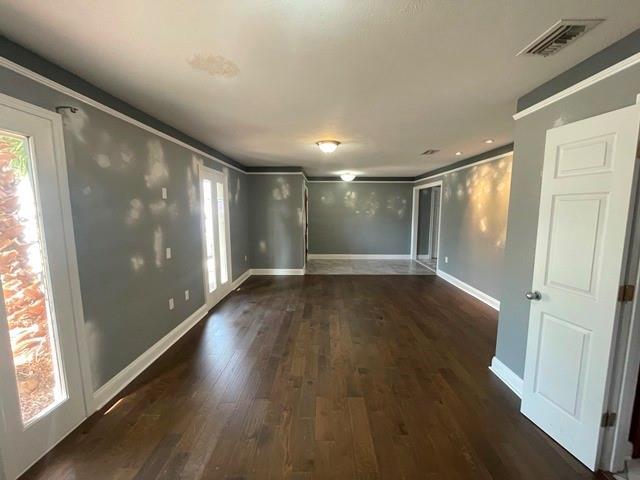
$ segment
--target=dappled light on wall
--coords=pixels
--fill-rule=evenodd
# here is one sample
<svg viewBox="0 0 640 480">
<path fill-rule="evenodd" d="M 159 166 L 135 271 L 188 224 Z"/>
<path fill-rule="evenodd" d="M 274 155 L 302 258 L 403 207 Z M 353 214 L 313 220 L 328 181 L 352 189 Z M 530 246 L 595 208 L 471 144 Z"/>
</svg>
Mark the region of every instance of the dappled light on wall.
<svg viewBox="0 0 640 480">
<path fill-rule="evenodd" d="M 512 157 L 510 156 L 497 161 L 476 166 L 446 175 L 443 196 L 445 203 L 453 202 L 460 205 L 464 209 L 463 223 L 462 227 L 472 235 L 486 237 L 494 248 L 504 248 L 506 237 L 506 212 L 508 208 L 510 189 Z"/>
</svg>

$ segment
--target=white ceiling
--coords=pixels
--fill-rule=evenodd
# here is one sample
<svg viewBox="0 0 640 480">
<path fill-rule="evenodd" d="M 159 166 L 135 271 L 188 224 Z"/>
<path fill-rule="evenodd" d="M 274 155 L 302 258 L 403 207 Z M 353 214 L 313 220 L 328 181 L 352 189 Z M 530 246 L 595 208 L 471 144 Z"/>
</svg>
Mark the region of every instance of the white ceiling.
<svg viewBox="0 0 640 480">
<path fill-rule="evenodd" d="M 482 140 L 493 137 L 496 146 L 511 142 L 516 98 L 640 27 L 640 2 L 636 0 L 200 0 L 185 2 L 146 0 L 89 1 L 85 0 L 0 0 L 0 30 L 12 39 L 165 122 L 214 147 L 246 165 L 304 167 L 309 175 L 326 175 L 349 169 L 366 175 L 389 176 L 415 175 L 490 149 Z M 516 53 L 560 18 L 607 18 L 606 22 L 550 58 L 515 57 Z M 324 138 L 338 139 L 344 144 L 332 155 L 323 155 L 313 143 Z M 439 148 L 442 152 L 428 158 L 419 154 L 428 148 Z M 457 150 L 464 151 L 464 157 L 454 157 Z"/>
</svg>

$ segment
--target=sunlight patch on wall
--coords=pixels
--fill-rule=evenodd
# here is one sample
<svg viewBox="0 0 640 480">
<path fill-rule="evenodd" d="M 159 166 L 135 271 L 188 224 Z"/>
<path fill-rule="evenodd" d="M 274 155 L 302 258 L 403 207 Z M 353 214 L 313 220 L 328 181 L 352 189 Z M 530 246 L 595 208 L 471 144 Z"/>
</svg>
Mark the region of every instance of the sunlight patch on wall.
<svg viewBox="0 0 640 480">
<path fill-rule="evenodd" d="M 84 131 L 89 119 L 84 109 L 78 108 L 75 113 L 68 109 L 62 109 L 63 126 L 75 136 L 77 140 L 83 143 L 86 143 L 86 139 Z"/>
<path fill-rule="evenodd" d="M 130 200 L 129 209 L 125 217 L 125 224 L 132 225 L 138 222 L 141 218 L 144 211 L 144 206 L 141 200 L 137 198 Z"/>
<path fill-rule="evenodd" d="M 157 140 L 149 140 L 147 143 L 147 171 L 144 176 L 146 184 L 148 188 L 158 187 L 169 178 L 169 174 L 162 144 Z"/>
<path fill-rule="evenodd" d="M 290 194 L 290 185 L 284 178 L 280 177 L 276 179 L 277 186 L 272 190 L 272 197 L 276 200 L 280 201 L 289 198 Z"/>
<path fill-rule="evenodd" d="M 140 271 L 143 267 L 145 262 L 144 263 L 144 259 L 141 254 L 140 256 L 139 254 L 131 257 L 130 262 L 131 260 L 131 266 L 133 271 L 136 272 Z"/>
<path fill-rule="evenodd" d="M 95 153 L 94 158 L 96 162 L 100 167 L 105 169 L 111 167 L 111 162 L 110 157 L 106 154 L 96 154 Z"/>
<path fill-rule="evenodd" d="M 445 177 L 445 186 L 443 190 L 443 196 L 446 203 L 454 202 L 462 206 L 465 210 L 465 218 L 464 222 L 471 235 L 477 235 L 485 237 L 489 240 L 491 246 L 503 249 L 506 241 L 506 212 L 508 208 L 510 189 L 511 168 L 512 164 L 511 158 L 498 161 L 480 165 L 464 170 L 461 176 L 451 174 Z M 455 192 L 455 198 L 452 198 L 452 192 Z"/>
<path fill-rule="evenodd" d="M 348 191 L 345 193 L 344 200 L 344 206 L 349 209 L 353 209 L 352 210 L 356 208 L 357 195 L 355 191 Z"/>
</svg>

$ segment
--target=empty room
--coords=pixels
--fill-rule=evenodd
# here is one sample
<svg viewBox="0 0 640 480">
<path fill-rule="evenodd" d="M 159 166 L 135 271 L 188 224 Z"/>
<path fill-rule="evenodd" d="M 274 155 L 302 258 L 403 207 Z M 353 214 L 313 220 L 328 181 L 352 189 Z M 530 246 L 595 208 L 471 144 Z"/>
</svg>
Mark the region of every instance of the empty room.
<svg viewBox="0 0 640 480">
<path fill-rule="evenodd" d="M 0 480 L 347 480 L 351 479 L 428 480 L 639 480 L 640 474 L 640 182 L 640 3 L 636 0 L 306 0 L 82 1 L 0 0 Z"/>
</svg>

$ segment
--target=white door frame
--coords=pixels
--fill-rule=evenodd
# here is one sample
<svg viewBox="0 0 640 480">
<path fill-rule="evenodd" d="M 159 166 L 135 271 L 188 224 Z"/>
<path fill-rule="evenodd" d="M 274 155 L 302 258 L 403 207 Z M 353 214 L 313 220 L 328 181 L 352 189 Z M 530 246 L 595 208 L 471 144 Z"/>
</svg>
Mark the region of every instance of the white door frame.
<svg viewBox="0 0 640 480">
<path fill-rule="evenodd" d="M 200 209 L 200 220 L 202 244 L 203 274 L 203 283 L 205 298 L 205 303 L 209 309 L 219 302 L 231 289 L 233 282 L 232 257 L 231 251 L 230 230 L 229 200 L 228 179 L 228 170 L 216 170 L 198 163 L 198 182 Z M 217 298 L 213 304 L 209 302 L 207 274 L 206 267 L 206 241 L 204 220 L 203 215 L 203 198 L 201 188 L 203 173 L 216 177 L 223 177 L 223 184 L 225 199 L 225 229 L 227 264 L 228 280 L 224 287 L 221 285 L 218 286 L 219 293 Z M 212 189 L 212 195 L 217 195 L 216 191 Z M 219 269 L 219 264 L 215 267 Z M 219 247 L 216 244 L 214 248 Z"/>
<path fill-rule="evenodd" d="M 611 359 L 612 371 L 609 388 L 608 411 L 616 413 L 616 421 L 614 426 L 605 432 L 600 454 L 600 469 L 616 473 L 624 469 L 625 459 L 629 456 L 631 444 L 628 440 L 640 367 L 640 303 L 639 299 L 640 277 L 640 215 L 640 174 L 637 170 L 634 182 L 632 221 L 625 253 L 627 259 L 624 276 L 622 283 L 635 285 L 636 291 L 632 302 L 622 305 L 616 320 L 616 340 Z M 640 144 L 637 157 L 640 158 Z M 638 98 L 640 104 L 640 94 Z"/>
<path fill-rule="evenodd" d="M 63 128 L 62 116 L 57 113 L 0 93 L 0 104 L 46 120 L 50 123 L 53 140 L 53 152 L 56 166 L 57 178 L 53 179 L 56 183 L 60 196 L 60 209 L 64 234 L 64 245 L 66 252 L 66 266 L 68 274 L 69 289 L 71 296 L 71 306 L 74 319 L 76 349 L 78 353 L 82 384 L 84 411 L 82 422 L 95 410 L 93 381 L 91 375 L 91 363 L 87 342 L 78 268 L 78 264 L 71 206 Z M 3 464 L 6 469 L 9 459 L 3 458 Z M 53 448 L 63 437 L 49 447 Z"/>
<path fill-rule="evenodd" d="M 437 238 L 438 248 L 440 251 L 440 240 L 442 220 L 442 209 L 443 201 L 442 197 L 443 191 L 443 180 L 439 180 L 416 186 L 413 188 L 412 211 L 411 238 L 411 247 L 410 251 L 412 259 L 420 263 L 417 257 L 418 230 L 419 208 L 419 194 L 420 190 L 440 186 L 440 199 L 438 209 L 438 233 Z M 439 270 L 440 256 L 439 253 L 436 262 L 436 274 Z"/>
<path fill-rule="evenodd" d="M 302 227 L 303 243 L 303 270 L 306 270 L 306 266 L 308 245 L 308 235 L 309 201 L 309 193 L 308 186 L 303 176 L 302 201 L 302 219 L 303 223 Z M 305 192 L 306 194 L 306 204 L 305 201 Z"/>
</svg>

